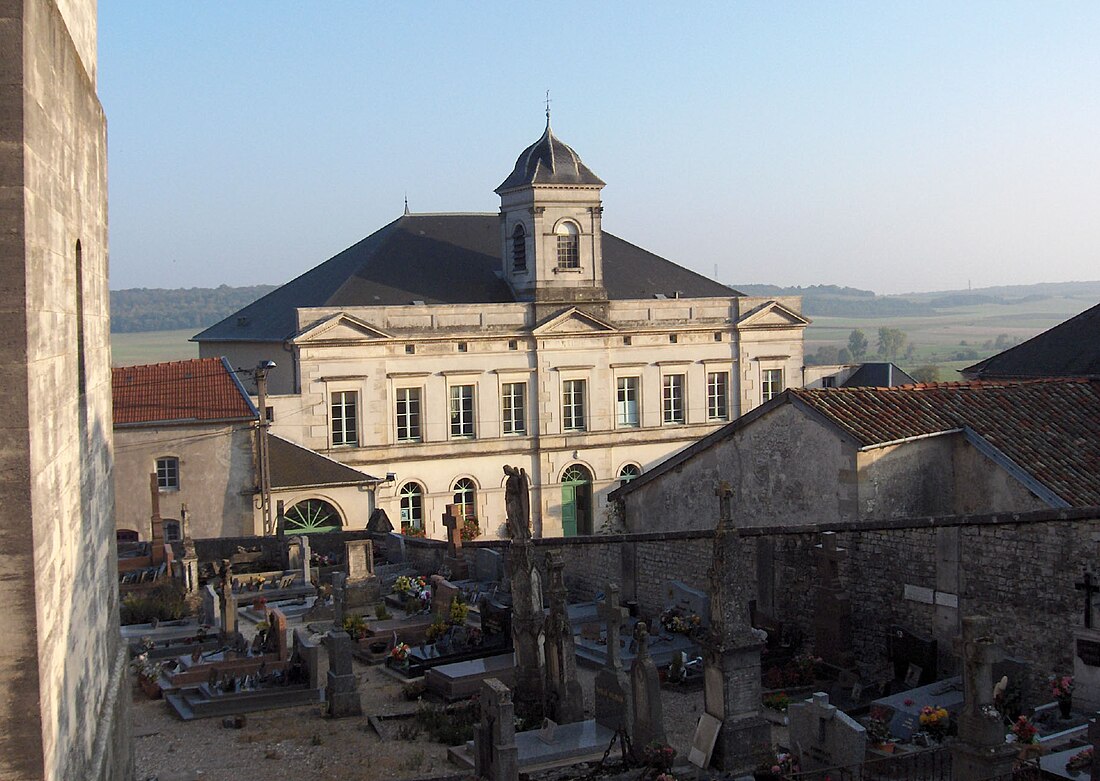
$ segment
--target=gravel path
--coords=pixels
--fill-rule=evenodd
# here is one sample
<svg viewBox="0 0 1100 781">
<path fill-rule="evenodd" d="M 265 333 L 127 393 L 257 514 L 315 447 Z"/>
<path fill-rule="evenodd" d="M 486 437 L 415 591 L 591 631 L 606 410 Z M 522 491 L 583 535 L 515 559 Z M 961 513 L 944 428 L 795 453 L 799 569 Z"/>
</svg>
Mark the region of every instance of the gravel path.
<svg viewBox="0 0 1100 781">
<path fill-rule="evenodd" d="M 459 769 L 447 761 L 446 746 L 432 742 L 424 733 L 414 740 L 382 740 L 369 725 L 367 716 L 415 711 L 415 705 L 402 698 L 401 684 L 379 670 L 355 663 L 364 716 L 337 720 L 322 718 L 320 705 L 290 708 L 249 715 L 244 729 L 222 728 L 220 718 L 181 722 L 162 700 L 149 700 L 135 687 L 133 714 L 137 776 L 138 781 L 191 781 L 195 779 L 214 781 L 315 781 L 334 779 L 413 779 L 459 773 Z M 663 715 L 669 742 L 684 757 L 703 706 L 702 691 L 684 692 L 662 690 Z M 578 677 L 585 695 L 586 714 L 592 716 L 594 670 L 579 668 Z"/>
</svg>

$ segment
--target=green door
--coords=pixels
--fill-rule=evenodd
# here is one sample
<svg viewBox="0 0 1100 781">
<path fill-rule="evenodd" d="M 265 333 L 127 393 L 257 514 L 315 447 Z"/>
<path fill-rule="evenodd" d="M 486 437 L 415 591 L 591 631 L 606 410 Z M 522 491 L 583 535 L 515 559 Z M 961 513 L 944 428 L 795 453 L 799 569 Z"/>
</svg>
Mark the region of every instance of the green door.
<svg viewBox="0 0 1100 781">
<path fill-rule="evenodd" d="M 577 463 L 567 468 L 562 478 L 562 522 L 563 536 L 576 536 L 580 525 L 582 533 L 591 534 L 589 526 L 591 513 L 590 502 L 591 493 L 590 488 L 592 477 L 586 468 Z"/>
</svg>

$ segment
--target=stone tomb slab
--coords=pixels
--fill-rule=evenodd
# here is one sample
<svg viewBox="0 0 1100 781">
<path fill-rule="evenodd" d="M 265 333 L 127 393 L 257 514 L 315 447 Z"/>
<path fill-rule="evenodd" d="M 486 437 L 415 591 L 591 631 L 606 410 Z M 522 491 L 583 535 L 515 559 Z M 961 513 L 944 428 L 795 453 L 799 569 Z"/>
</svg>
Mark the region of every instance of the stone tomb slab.
<svg viewBox="0 0 1100 781">
<path fill-rule="evenodd" d="M 437 694 L 447 701 L 467 698 L 477 693 L 483 680 L 490 678 L 496 678 L 509 687 L 515 686 L 515 661 L 514 652 L 489 657 L 444 665 L 428 669 L 425 674 L 425 683 L 428 690 Z"/>
<path fill-rule="evenodd" d="M 529 773 L 586 762 L 599 761 L 615 736 L 613 731 L 590 720 L 575 723 L 556 725 L 550 742 L 544 742 L 545 733 L 540 729 L 516 733 L 515 740 L 518 751 L 518 764 L 520 773 Z M 474 765 L 474 750 L 473 741 L 468 741 L 465 745 L 452 748 L 448 753 L 450 760 L 460 767 L 472 769 Z"/>
<path fill-rule="evenodd" d="M 964 698 L 963 687 L 961 676 L 956 676 L 948 679 L 894 694 L 875 700 L 871 704 L 872 713 L 878 708 L 885 709 L 889 715 L 890 733 L 899 740 L 910 740 L 913 734 L 920 730 L 919 715 L 921 708 L 927 705 L 938 705 L 946 709 L 954 716 L 961 710 Z M 905 704 L 909 700 L 913 704 Z"/>
<path fill-rule="evenodd" d="M 789 737 L 793 751 L 798 755 L 801 767 L 805 771 L 820 770 L 828 768 L 854 768 L 862 764 L 866 753 L 867 738 L 865 728 L 842 711 L 829 703 L 828 695 L 823 692 L 815 692 L 810 700 L 791 704 L 788 710 L 789 724 Z"/>
<path fill-rule="evenodd" d="M 1040 768 L 1044 778 L 1059 779 L 1072 779 L 1076 781 L 1089 781 L 1093 778 L 1089 768 L 1071 771 L 1066 769 L 1066 764 L 1073 756 L 1081 751 L 1081 746 L 1070 749 L 1052 753 L 1039 758 Z"/>
<path fill-rule="evenodd" d="M 659 667 L 667 667 L 677 653 L 686 653 L 689 659 L 693 659 L 701 654 L 701 647 L 686 635 L 663 633 L 650 635 L 648 650 L 655 664 Z M 607 652 L 605 643 L 595 641 L 591 636 L 583 633 L 575 637 L 577 661 L 590 666 L 601 667 L 606 664 Z M 636 657 L 632 642 L 628 637 L 624 637 L 620 646 L 620 656 L 623 667 L 629 669 Z M 606 632 L 601 634 L 601 642 L 606 640 Z"/>
</svg>

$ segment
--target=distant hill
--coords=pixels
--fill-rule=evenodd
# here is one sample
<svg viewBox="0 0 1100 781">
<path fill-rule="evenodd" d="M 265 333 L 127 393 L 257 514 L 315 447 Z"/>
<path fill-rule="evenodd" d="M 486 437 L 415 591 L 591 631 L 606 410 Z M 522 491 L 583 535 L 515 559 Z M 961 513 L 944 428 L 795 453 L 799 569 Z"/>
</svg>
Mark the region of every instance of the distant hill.
<svg viewBox="0 0 1100 781">
<path fill-rule="evenodd" d="M 222 285 L 216 288 L 152 289 L 142 288 L 110 291 L 111 317 L 111 332 L 124 333 L 204 328 L 226 317 L 274 289 L 274 285 L 261 285 L 245 287 L 233 287 Z"/>
</svg>

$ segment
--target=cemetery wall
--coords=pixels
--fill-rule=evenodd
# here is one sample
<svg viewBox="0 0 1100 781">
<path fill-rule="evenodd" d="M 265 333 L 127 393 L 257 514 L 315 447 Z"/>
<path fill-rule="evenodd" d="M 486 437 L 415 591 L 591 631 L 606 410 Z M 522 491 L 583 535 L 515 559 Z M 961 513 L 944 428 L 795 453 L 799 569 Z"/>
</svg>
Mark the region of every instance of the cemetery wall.
<svg viewBox="0 0 1100 781">
<path fill-rule="evenodd" d="M 0 358 L 5 435 L 0 451 L 0 494 L 5 510 L 0 520 L 4 565 L 0 585 L 5 645 L 0 664 L 0 779 L 130 779 L 133 770 L 126 654 L 118 630 L 118 592 L 115 568 L 111 434 L 111 391 L 107 270 L 107 217 L 106 122 L 95 88 L 95 3 L 90 0 L 29 0 L 0 8 L 0 63 L 6 88 L 0 98 L 0 249 L 5 275 L 0 298 Z"/>
<path fill-rule="evenodd" d="M 254 536 L 194 539 L 195 548 L 200 564 L 211 563 L 219 563 L 241 549 L 247 551 L 261 550 L 264 560 L 276 563 L 283 563 L 286 557 L 285 552 L 287 543 L 295 538 L 291 534 L 283 537 L 270 537 Z M 324 554 L 337 554 L 338 560 L 343 561 L 345 541 L 371 538 L 370 534 L 364 530 L 309 535 L 310 547 L 312 552 Z M 179 541 L 172 543 L 177 561 L 183 556 L 183 543 Z"/>
</svg>

